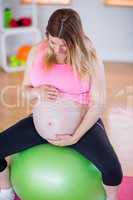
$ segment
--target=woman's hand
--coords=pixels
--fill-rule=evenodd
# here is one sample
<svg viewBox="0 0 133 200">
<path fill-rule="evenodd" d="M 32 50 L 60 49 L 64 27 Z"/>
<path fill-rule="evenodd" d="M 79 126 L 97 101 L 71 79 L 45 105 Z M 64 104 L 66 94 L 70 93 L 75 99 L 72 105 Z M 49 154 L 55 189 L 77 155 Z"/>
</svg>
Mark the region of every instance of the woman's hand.
<svg viewBox="0 0 133 200">
<path fill-rule="evenodd" d="M 47 141 L 52 144 L 58 146 L 68 146 L 74 144 L 78 142 L 79 138 L 77 138 L 73 135 L 65 134 L 58 134 L 57 133 L 56 138 L 55 140 L 49 139 Z"/>
<path fill-rule="evenodd" d="M 50 100 L 55 101 L 60 94 L 60 90 L 57 88 L 51 85 L 46 84 L 44 85 L 39 86 L 38 91 L 40 95 L 42 101 L 43 100 Z"/>
<path fill-rule="evenodd" d="M 33 104 L 35 104 L 39 101 L 37 100 L 48 100 L 55 101 L 59 95 L 60 97 L 61 95 L 61 93 L 59 89 L 51 85 L 45 84 L 43 85 L 41 85 L 37 87 L 34 87 L 30 85 L 23 85 L 22 88 L 22 95 L 23 97 L 27 97 L 27 100 L 33 101 Z"/>
</svg>

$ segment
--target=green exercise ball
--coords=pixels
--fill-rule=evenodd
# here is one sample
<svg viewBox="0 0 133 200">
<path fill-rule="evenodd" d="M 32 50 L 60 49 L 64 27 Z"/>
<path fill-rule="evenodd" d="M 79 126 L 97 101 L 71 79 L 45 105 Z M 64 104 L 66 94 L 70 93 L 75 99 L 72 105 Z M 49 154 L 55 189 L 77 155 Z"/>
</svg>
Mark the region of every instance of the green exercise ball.
<svg viewBox="0 0 133 200">
<path fill-rule="evenodd" d="M 69 147 L 59 147 L 49 144 L 43 144 L 28 149 L 14 155 L 12 159 L 11 166 L 11 180 L 15 191 L 19 197 L 23 200 L 105 200 L 106 198 L 105 192 L 102 185 L 101 175 L 97 168 L 81 154 Z"/>
</svg>

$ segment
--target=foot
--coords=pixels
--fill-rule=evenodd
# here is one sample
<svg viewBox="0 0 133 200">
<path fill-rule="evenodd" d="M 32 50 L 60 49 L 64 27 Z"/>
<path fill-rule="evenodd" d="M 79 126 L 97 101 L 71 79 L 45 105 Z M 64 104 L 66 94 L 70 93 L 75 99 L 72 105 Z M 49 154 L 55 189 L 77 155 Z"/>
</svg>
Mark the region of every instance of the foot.
<svg viewBox="0 0 133 200">
<path fill-rule="evenodd" d="M 12 188 L 7 188 L 9 189 L 1 189 L 0 192 L 0 200 L 14 200 L 15 198 L 15 194 Z"/>
</svg>

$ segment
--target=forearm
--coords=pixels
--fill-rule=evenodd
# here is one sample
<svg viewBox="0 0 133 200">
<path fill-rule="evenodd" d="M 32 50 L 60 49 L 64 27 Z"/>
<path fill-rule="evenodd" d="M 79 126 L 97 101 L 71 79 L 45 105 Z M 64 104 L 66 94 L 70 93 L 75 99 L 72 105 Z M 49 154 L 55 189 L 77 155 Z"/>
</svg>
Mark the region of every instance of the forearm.
<svg viewBox="0 0 133 200">
<path fill-rule="evenodd" d="M 39 98 L 39 94 L 38 90 L 39 92 L 39 87 L 34 87 L 30 85 L 22 85 L 21 89 L 22 93 L 22 97 L 27 100 L 30 101 L 34 100 L 38 98 Z"/>
<path fill-rule="evenodd" d="M 100 106 L 100 108 L 96 106 L 92 106 L 87 112 L 84 117 L 80 124 L 76 130 L 74 134 L 75 139 L 76 138 L 80 138 L 93 126 L 102 115 L 103 114 L 104 106 Z"/>
<path fill-rule="evenodd" d="M 103 71 L 103 65 L 101 65 L 101 67 L 98 65 L 99 66 L 97 70 L 95 70 L 100 72 L 97 72 L 97 75 L 95 79 L 93 77 L 92 81 L 90 97 L 90 103 L 89 108 L 83 119 L 76 130 L 74 136 L 76 138 L 80 138 L 93 126 L 102 115 L 105 109 L 106 103 L 106 94 L 105 79 Z"/>
</svg>

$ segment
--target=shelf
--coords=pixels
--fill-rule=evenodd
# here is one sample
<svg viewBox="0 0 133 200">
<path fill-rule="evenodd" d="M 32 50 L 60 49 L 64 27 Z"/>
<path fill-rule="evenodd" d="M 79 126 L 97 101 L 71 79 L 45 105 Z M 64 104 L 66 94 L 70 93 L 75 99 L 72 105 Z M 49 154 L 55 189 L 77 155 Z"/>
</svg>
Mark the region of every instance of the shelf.
<svg viewBox="0 0 133 200">
<path fill-rule="evenodd" d="M 18 34 L 22 33 L 33 32 L 37 32 L 37 29 L 35 27 L 31 26 L 30 27 L 26 27 L 14 28 L 9 28 L 3 29 L 3 31 L 1 32 L 5 33 L 3 34 L 7 36 L 8 35 Z"/>
<path fill-rule="evenodd" d="M 15 72 L 24 71 L 26 67 L 27 66 L 20 66 L 12 67 L 8 65 L 5 67 L 1 67 L 4 68 L 5 71 L 10 72 Z"/>
<path fill-rule="evenodd" d="M 33 45 L 39 42 L 42 38 L 41 32 L 39 28 L 37 27 L 38 21 L 38 16 L 36 3 L 32 5 L 30 11 L 28 8 L 28 12 L 30 13 L 31 20 L 32 18 L 32 24 L 29 26 L 23 27 L 25 26 L 20 27 L 16 27 L 10 28 L 12 27 L 7 28 L 3 27 L 3 11 L 5 0 L 0 0 L 0 66 L 7 72 L 13 72 L 24 71 L 26 67 L 27 66 L 18 66 L 14 67 L 10 66 L 10 64 L 7 59 L 9 55 L 14 55 L 16 54 L 16 50 L 24 44 L 26 44 L 30 43 L 32 45 L 33 43 Z M 6 1 L 9 2 L 9 8 L 10 6 L 13 10 L 12 3 L 14 6 L 14 3 L 16 4 L 18 9 L 19 7 L 18 13 L 19 18 L 21 15 L 19 16 L 19 12 L 21 14 L 21 8 L 24 9 L 20 6 L 22 6 L 18 0 L 13 1 L 15 2 L 13 3 L 9 0 Z M 25 16 L 29 16 L 29 15 L 28 13 L 28 15 Z"/>
</svg>

